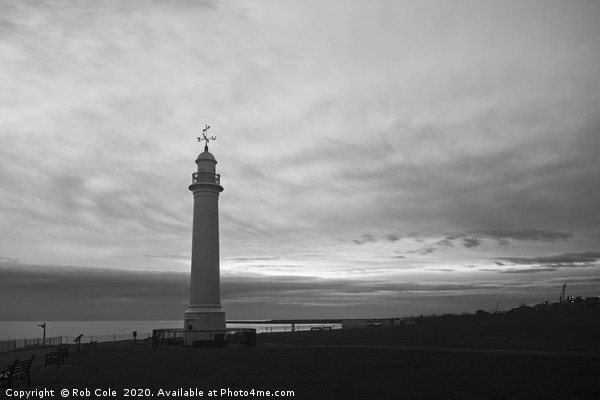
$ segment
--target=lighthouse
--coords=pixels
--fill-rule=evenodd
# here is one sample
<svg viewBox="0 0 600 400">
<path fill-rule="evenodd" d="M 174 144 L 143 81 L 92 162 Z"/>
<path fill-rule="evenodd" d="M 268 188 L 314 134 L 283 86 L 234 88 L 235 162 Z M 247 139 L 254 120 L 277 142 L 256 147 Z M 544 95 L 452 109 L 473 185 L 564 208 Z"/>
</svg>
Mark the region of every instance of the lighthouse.
<svg viewBox="0 0 600 400">
<path fill-rule="evenodd" d="M 204 151 L 198 155 L 196 161 L 197 171 L 192 174 L 192 182 L 188 189 L 194 194 L 191 270 L 190 302 L 184 316 L 184 329 L 188 331 L 213 331 L 209 340 L 214 339 L 215 331 L 224 331 L 226 327 L 225 313 L 221 305 L 220 292 L 219 228 L 218 206 L 219 194 L 224 190 L 220 183 L 220 175 L 216 173 L 216 159 L 208 150 L 208 142 L 216 137 L 207 137 L 207 131 L 211 127 L 207 125 L 203 131 L 203 136 L 198 138 L 198 142 L 205 141 Z"/>
</svg>

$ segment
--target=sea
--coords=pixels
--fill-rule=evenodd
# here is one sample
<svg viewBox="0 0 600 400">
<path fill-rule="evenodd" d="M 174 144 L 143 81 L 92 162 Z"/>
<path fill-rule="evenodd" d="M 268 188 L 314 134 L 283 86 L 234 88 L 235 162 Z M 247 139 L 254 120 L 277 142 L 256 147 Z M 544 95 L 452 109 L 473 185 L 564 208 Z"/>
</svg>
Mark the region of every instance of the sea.
<svg viewBox="0 0 600 400">
<path fill-rule="evenodd" d="M 183 329 L 183 320 L 166 320 L 164 321 L 0 321 L 0 340 L 25 339 L 31 340 L 43 338 L 43 328 L 39 326 L 46 323 L 46 338 L 63 337 L 63 343 L 72 342 L 78 335 L 83 335 L 80 342 L 98 341 L 102 342 L 133 339 L 133 331 L 137 332 L 137 339 L 144 339 L 152 336 L 153 329 Z M 251 328 L 256 329 L 258 333 L 292 331 L 291 324 L 271 324 L 267 322 L 256 321 L 248 324 L 227 324 L 227 328 Z M 313 325 L 301 325 L 297 324 L 294 330 L 310 330 Z M 331 324 L 334 330 L 341 328 L 341 324 Z"/>
</svg>

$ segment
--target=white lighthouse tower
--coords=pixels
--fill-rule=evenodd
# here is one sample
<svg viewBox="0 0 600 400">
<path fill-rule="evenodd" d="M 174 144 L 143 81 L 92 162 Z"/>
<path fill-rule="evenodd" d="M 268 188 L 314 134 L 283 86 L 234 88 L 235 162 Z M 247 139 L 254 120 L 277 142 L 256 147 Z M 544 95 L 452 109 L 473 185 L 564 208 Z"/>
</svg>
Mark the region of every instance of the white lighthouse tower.
<svg viewBox="0 0 600 400">
<path fill-rule="evenodd" d="M 218 205 L 219 193 L 224 190 L 220 183 L 220 175 L 216 174 L 216 159 L 208 150 L 208 142 L 216 137 L 208 137 L 207 132 L 210 126 L 206 125 L 202 137 L 198 141 L 206 141 L 204 152 L 200 153 L 196 160 L 197 171 L 192 174 L 192 183 L 188 189 L 193 192 L 194 201 L 191 270 L 190 303 L 185 313 L 184 329 L 190 331 L 222 331 L 226 329 L 225 313 L 221 305 L 220 292 L 219 228 Z M 209 339 L 215 339 L 213 335 Z"/>
</svg>

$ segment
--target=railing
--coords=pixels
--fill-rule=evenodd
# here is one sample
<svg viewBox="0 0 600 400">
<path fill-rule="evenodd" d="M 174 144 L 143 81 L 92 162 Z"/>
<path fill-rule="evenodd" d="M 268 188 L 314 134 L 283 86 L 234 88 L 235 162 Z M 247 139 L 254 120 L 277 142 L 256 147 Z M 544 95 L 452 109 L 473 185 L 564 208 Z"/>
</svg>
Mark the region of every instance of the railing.
<svg viewBox="0 0 600 400">
<path fill-rule="evenodd" d="M 46 345 L 47 346 L 54 346 L 59 345 L 63 343 L 63 337 L 50 337 L 45 339 L 45 344 L 43 338 L 29 339 L 20 339 L 4 340 L 0 340 L 0 353 L 8 352 L 27 347 L 38 347 Z"/>
<path fill-rule="evenodd" d="M 2 353 L 16 350 L 16 340 L 4 340 L 0 341 L 0 353 Z"/>
<path fill-rule="evenodd" d="M 207 172 L 194 172 L 192 175 L 192 183 L 213 183 L 219 185 L 220 185 L 220 175 L 218 174 Z"/>
<path fill-rule="evenodd" d="M 0 353 L 7 352 L 29 347 L 40 347 L 44 346 L 44 342 L 42 338 L 35 338 L 31 339 L 16 339 L 0 340 Z M 81 337 L 81 344 L 85 344 L 93 341 L 102 342 L 124 341 L 133 339 L 131 333 L 127 334 L 85 335 Z M 76 336 L 61 336 L 57 337 L 47 337 L 45 340 L 45 346 L 55 346 L 63 344 L 73 343 Z M 152 334 L 150 333 L 138 333 L 137 340 L 146 342 L 151 340 Z"/>
<path fill-rule="evenodd" d="M 204 330 L 206 331 L 192 331 L 180 329 L 157 329 L 153 330 L 152 343 L 153 347 L 186 345 L 187 346 L 198 346 L 210 344 L 239 344 L 249 346 L 256 346 L 256 329 L 242 328 L 244 329 Z"/>
</svg>

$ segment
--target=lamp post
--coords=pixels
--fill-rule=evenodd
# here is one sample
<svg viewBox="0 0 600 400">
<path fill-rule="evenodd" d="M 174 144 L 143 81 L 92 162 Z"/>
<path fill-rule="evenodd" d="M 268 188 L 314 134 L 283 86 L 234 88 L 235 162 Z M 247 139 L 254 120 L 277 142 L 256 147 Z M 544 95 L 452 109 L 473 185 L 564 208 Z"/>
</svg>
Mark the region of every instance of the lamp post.
<svg viewBox="0 0 600 400">
<path fill-rule="evenodd" d="M 45 346 L 46 330 L 46 324 L 45 322 L 42 324 L 38 325 L 38 326 L 43 328 L 43 346 Z"/>
</svg>

